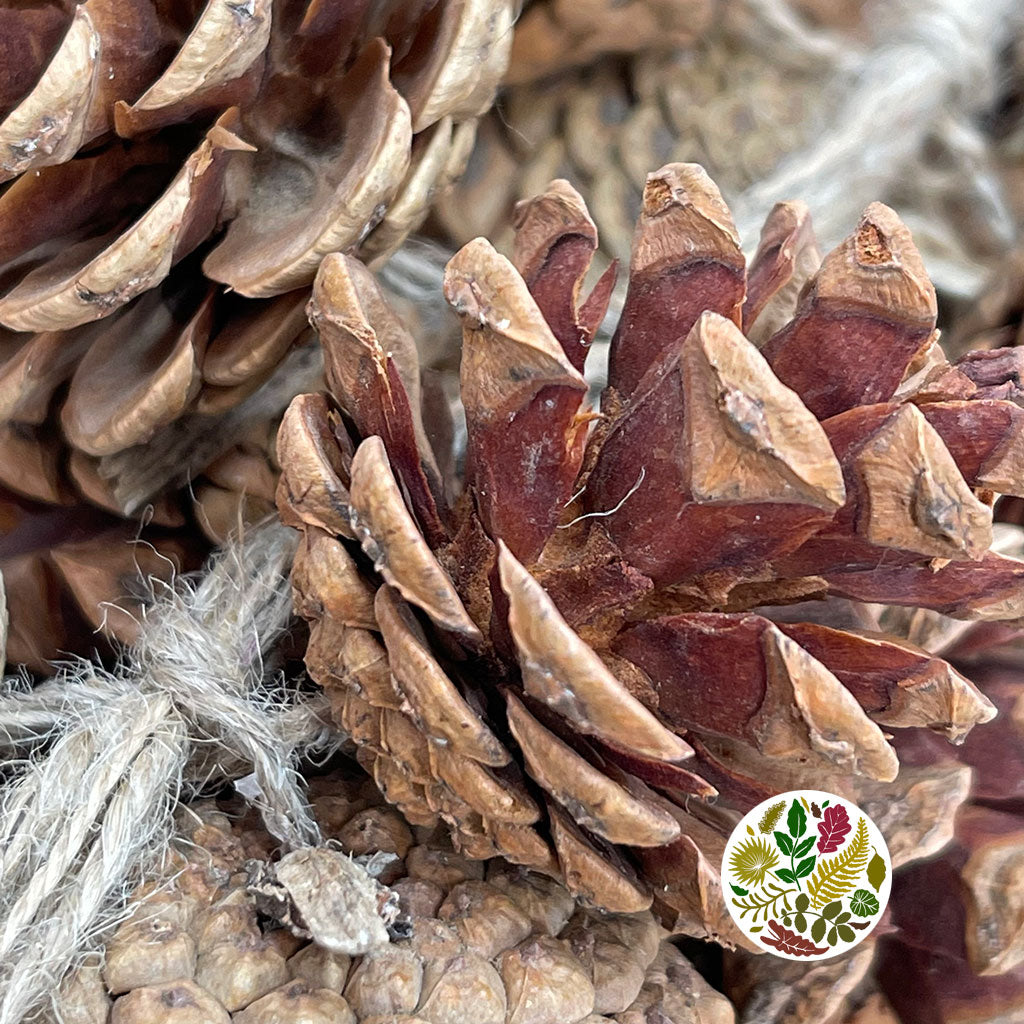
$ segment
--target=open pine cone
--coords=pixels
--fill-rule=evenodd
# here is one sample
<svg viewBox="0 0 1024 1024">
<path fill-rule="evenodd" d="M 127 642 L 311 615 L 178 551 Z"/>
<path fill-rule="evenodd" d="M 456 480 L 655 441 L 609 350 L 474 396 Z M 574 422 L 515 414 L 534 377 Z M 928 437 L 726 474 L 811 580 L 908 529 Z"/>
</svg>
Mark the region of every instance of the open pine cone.
<svg viewBox="0 0 1024 1024">
<path fill-rule="evenodd" d="M 64 524 L 71 534 L 100 507 L 116 516 L 141 516 L 149 504 L 158 523 L 179 528 L 190 514 L 188 496 L 167 498 L 166 489 L 187 484 L 198 501 L 197 519 L 209 537 L 222 538 L 229 523 L 272 511 L 274 467 L 257 456 L 244 474 L 236 450 L 250 447 L 247 435 L 278 418 L 292 395 L 317 385 L 315 350 L 303 311 L 316 266 L 327 251 L 350 251 L 371 262 L 384 261 L 425 216 L 435 194 L 458 174 L 471 148 L 477 116 L 489 107 L 510 50 L 514 0 L 422 0 L 326 4 L 310 0 L 87 0 L 43 0 L 0 8 L 0 425 L 0 484 L 29 500 L 65 506 Z M 57 571 L 46 594 L 34 572 L 13 571 L 15 643 L 9 657 L 41 670 L 59 650 L 86 651 L 52 616 L 39 620 L 24 610 L 48 604 L 73 605 Z M 76 571 L 100 581 L 105 555 L 97 548 Z M 88 596 L 118 602 L 124 590 L 111 584 Z M 86 618 L 103 615 L 91 602 Z"/>
<path fill-rule="evenodd" d="M 475 117 L 487 108 L 508 56 L 512 0 L 329 5 L 293 0 L 172 4 L 138 0 L 127 17 L 122 4 L 93 0 L 79 5 L 54 2 L 4 14 L 5 32 L 37 44 L 32 71 L 8 69 L 0 126 L 0 180 L 14 179 L 1 198 L 0 323 L 7 329 L 0 417 L 39 424 L 55 391 L 70 380 L 60 419 L 70 444 L 97 457 L 149 440 L 157 429 L 185 413 L 225 409 L 263 382 L 304 327 L 302 292 L 327 251 L 358 251 L 364 259 L 386 257 L 425 214 L 434 191 L 458 172 L 471 144 Z"/>
<path fill-rule="evenodd" d="M 564 69 L 587 64 L 608 55 L 636 53 L 647 50 L 664 51 L 689 45 L 707 29 L 714 19 L 717 0 L 562 0 L 534 0 L 526 6 L 517 25 L 506 82 L 512 84 L 533 81 Z"/>
<path fill-rule="evenodd" d="M 281 515 L 304 532 L 292 575 L 297 610 L 312 623 L 306 662 L 387 798 L 415 824 L 448 823 L 457 848 L 471 858 L 495 855 L 560 876 L 579 897 L 616 912 L 656 907 L 673 929 L 729 943 L 739 941 L 722 902 L 717 866 L 735 815 L 773 793 L 807 784 L 849 794 L 856 779 L 893 780 L 899 761 L 882 728 L 924 727 L 955 741 L 995 713 L 991 702 L 950 664 L 895 636 L 856 633 L 814 620 L 772 622 L 776 607 L 811 598 L 916 606 L 966 620 L 1013 620 L 1024 614 L 1024 563 L 991 551 L 993 492 L 1020 493 L 1023 410 L 991 374 L 1000 365 L 981 352 L 949 366 L 935 342 L 935 296 L 905 227 L 890 209 L 874 203 L 851 236 L 819 263 L 806 210 L 793 202 L 773 210 L 749 269 L 719 191 L 697 165 L 674 164 L 647 177 L 624 310 L 610 351 L 609 380 L 599 411 L 587 409 L 583 365 L 614 280 L 606 272 L 584 300 L 580 287 L 598 240 L 582 200 L 564 180 L 518 210 L 513 263 L 478 238 L 450 260 L 444 289 L 465 327 L 461 382 L 467 437 L 462 494 L 451 501 L 452 451 L 426 439 L 413 346 L 364 267 L 344 255 L 326 257 L 308 309 L 323 344 L 330 395 L 299 396 L 285 415 L 278 441 Z"/>
</svg>

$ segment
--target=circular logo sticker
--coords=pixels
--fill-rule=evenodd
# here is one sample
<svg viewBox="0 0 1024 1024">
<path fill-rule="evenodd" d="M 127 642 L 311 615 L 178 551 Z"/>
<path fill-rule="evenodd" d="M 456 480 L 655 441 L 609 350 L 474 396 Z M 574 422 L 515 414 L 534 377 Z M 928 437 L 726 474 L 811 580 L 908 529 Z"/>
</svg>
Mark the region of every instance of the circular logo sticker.
<svg viewBox="0 0 1024 1024">
<path fill-rule="evenodd" d="M 732 918 L 750 940 L 777 956 L 798 960 L 827 959 L 858 945 L 875 927 L 888 902 L 891 884 L 891 862 L 885 842 L 877 826 L 853 803 L 826 791 L 802 790 L 788 792 L 761 803 L 747 813 L 734 830 L 726 846 L 722 864 L 723 889 Z"/>
</svg>

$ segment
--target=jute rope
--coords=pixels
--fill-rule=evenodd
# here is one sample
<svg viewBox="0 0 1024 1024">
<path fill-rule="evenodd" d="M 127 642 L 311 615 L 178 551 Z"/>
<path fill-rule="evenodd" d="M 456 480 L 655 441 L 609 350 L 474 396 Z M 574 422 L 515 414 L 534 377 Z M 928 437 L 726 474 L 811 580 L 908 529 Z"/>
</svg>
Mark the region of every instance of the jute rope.
<svg viewBox="0 0 1024 1024">
<path fill-rule="evenodd" d="M 42 1009 L 65 975 L 122 918 L 125 894 L 150 870 L 157 869 L 172 835 L 172 811 L 180 794 L 249 775 L 247 790 L 262 811 L 268 828 L 289 848 L 315 844 L 321 839 L 303 794 L 295 763 L 300 755 L 329 750 L 338 738 L 327 726 L 325 698 L 286 687 L 270 654 L 290 619 L 291 605 L 287 571 L 295 543 L 293 532 L 274 522 L 255 529 L 217 555 L 198 580 L 181 579 L 154 595 L 139 641 L 112 673 L 86 661 L 69 664 L 58 676 L 31 690 L 21 679 L 6 680 L 0 693 L 0 750 L 5 778 L 0 793 L 0 1024 L 16 1024 Z"/>
<path fill-rule="evenodd" d="M 868 202 L 898 193 L 901 215 L 920 203 L 925 211 L 936 196 L 950 196 L 958 185 L 988 199 L 991 225 L 1011 223 L 992 170 L 978 154 L 986 148 L 974 119 L 993 100 L 998 54 L 1021 27 L 1022 13 L 1016 0 L 970 3 L 963 0 L 878 0 L 871 8 L 876 43 L 851 62 L 848 55 L 833 54 L 834 71 L 822 84 L 840 98 L 828 129 L 785 158 L 774 172 L 729 202 L 745 247 L 755 246 L 761 224 L 775 201 L 800 198 L 810 206 L 817 235 L 828 248 L 847 235 Z M 980 286 L 983 270 L 962 250 L 927 265 L 935 282 L 963 295 Z M 747 0 L 761 25 L 775 30 L 764 33 L 773 53 L 806 49 L 806 39 L 778 15 L 783 8 L 776 0 Z M 950 169 L 942 181 L 923 155 L 929 137 L 948 150 Z M 911 228 L 926 232 L 930 218 L 911 218 Z M 914 185 L 925 174 L 918 192 Z"/>
</svg>

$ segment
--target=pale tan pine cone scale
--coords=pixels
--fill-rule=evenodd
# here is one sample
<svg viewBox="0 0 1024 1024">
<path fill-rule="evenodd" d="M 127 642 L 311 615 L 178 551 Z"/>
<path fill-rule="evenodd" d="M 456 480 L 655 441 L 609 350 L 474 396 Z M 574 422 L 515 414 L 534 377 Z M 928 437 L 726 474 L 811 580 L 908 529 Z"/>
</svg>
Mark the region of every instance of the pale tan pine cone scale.
<svg viewBox="0 0 1024 1024">
<path fill-rule="evenodd" d="M 241 521 L 257 521 L 273 509 L 272 465 L 243 468 L 253 424 L 273 424 L 292 395 L 315 385 L 315 376 L 289 368 L 289 357 L 311 346 L 304 306 L 319 258 L 328 251 L 347 250 L 374 264 L 387 260 L 461 169 L 473 140 L 476 118 L 489 107 L 512 45 L 513 0 L 437 0 L 329 5 L 310 0 L 132 0 L 93 0 L 80 4 L 49 0 L 3 12 L 3 38 L 21 52 L 0 73 L 0 349 L 0 481 L 20 495 L 68 507 L 68 533 L 91 514 L 71 506 L 94 505 L 120 516 L 180 529 L 186 545 L 198 548 L 200 534 L 219 542 Z M 90 641 L 77 625 L 63 627 L 55 602 L 73 607 L 84 591 L 69 596 L 48 558 L 20 550 L 31 564 L 10 568 L 15 584 L 47 574 L 49 584 L 11 602 L 16 621 L 10 660 L 44 673 L 55 654 L 88 652 Z M 169 579 L 172 561 L 143 557 L 145 572 Z M 92 589 L 103 600 L 135 605 L 115 584 Z M 130 622 L 107 616 L 117 640 L 131 640 Z M 104 615 L 95 601 L 84 612 L 93 627 Z M 102 553 L 82 571 L 104 575 Z M 23 612 L 28 606 L 52 609 L 41 621 Z M 110 522 L 128 540 L 139 529 Z M 194 496 L 197 524 L 184 522 Z M 198 563 L 173 556 L 178 571 Z M 142 535 L 161 549 L 158 530 Z"/>
</svg>

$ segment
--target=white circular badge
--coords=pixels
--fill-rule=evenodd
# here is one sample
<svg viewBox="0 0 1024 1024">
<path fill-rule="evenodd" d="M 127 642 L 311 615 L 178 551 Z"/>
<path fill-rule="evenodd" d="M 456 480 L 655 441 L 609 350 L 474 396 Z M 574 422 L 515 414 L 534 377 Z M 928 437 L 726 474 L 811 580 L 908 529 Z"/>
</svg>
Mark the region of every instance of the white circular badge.
<svg viewBox="0 0 1024 1024">
<path fill-rule="evenodd" d="M 735 828 L 725 848 L 721 870 L 724 894 L 732 919 L 750 940 L 772 954 L 797 961 L 832 958 L 856 946 L 875 928 L 889 900 L 892 866 L 884 839 L 872 820 L 852 802 L 828 792 L 798 789 L 765 801 L 749 811 Z"/>
</svg>

